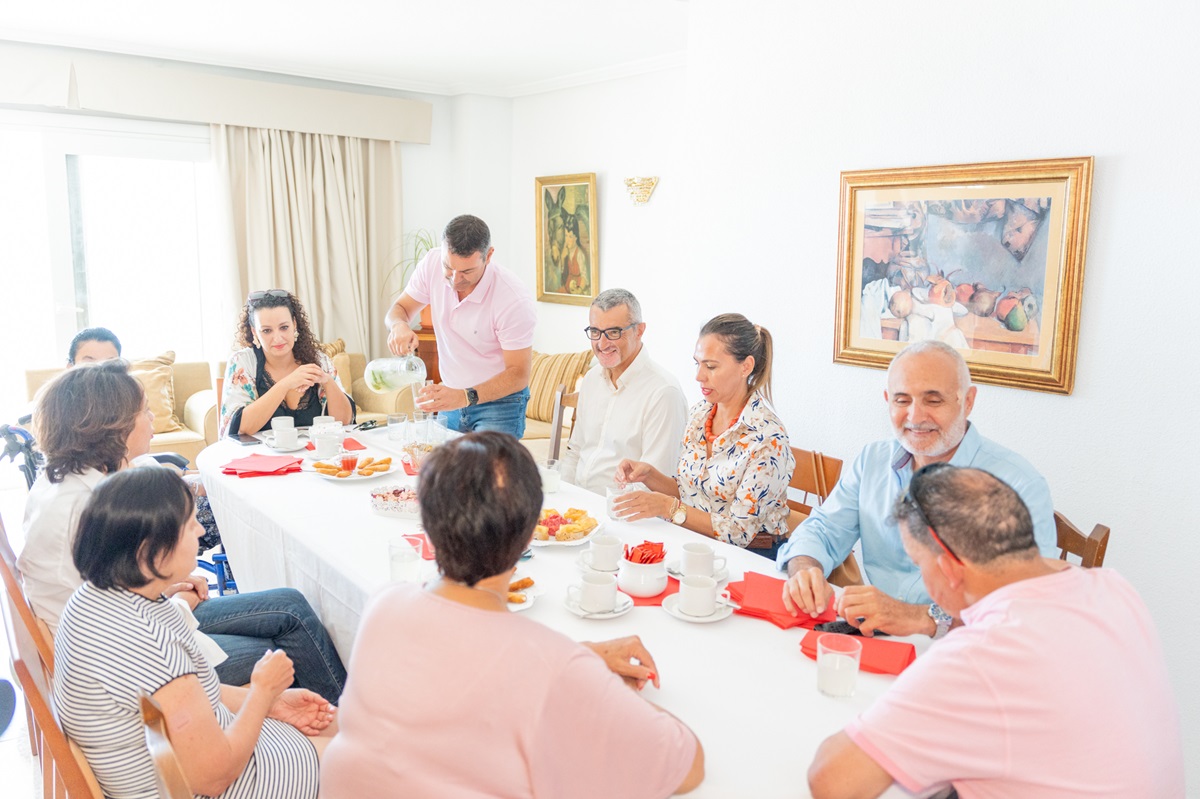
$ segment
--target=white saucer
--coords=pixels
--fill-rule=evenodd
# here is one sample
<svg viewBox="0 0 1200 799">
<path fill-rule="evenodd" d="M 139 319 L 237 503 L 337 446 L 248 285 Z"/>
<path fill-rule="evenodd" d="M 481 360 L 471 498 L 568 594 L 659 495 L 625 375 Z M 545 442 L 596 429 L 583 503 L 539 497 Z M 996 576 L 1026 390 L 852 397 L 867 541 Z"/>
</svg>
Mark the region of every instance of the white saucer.
<svg viewBox="0 0 1200 799">
<path fill-rule="evenodd" d="M 692 623 L 711 623 L 723 620 L 731 616 L 735 608 L 731 605 L 718 603 L 717 608 L 713 614 L 703 617 L 687 615 L 681 612 L 678 608 L 680 598 L 678 594 L 672 594 L 664 599 L 661 606 L 667 613 L 680 620 Z"/>
<path fill-rule="evenodd" d="M 281 453 L 289 453 L 298 451 L 305 448 L 306 444 L 299 443 L 295 446 L 290 448 L 283 448 L 277 447 L 268 442 L 264 442 L 264 444 L 270 451 Z"/>
<path fill-rule="evenodd" d="M 611 574 L 615 575 L 619 572 L 619 568 L 610 571 L 597 569 L 585 563 L 583 555 L 585 554 L 581 552 L 580 557 L 576 559 L 576 564 L 580 570 L 586 573 L 593 572 L 591 573 Z"/>
<path fill-rule="evenodd" d="M 681 559 L 676 559 L 668 563 L 666 567 L 668 574 L 678 579 L 683 577 Z M 729 577 L 729 572 L 728 568 L 723 567 L 715 570 L 711 577 L 718 583 L 726 581 Z"/>
<path fill-rule="evenodd" d="M 603 620 L 616 618 L 629 612 L 634 606 L 633 599 L 618 590 L 616 604 L 613 611 L 601 613 L 592 613 L 584 611 L 574 599 L 568 597 L 565 603 L 568 610 L 581 618 Z"/>
</svg>

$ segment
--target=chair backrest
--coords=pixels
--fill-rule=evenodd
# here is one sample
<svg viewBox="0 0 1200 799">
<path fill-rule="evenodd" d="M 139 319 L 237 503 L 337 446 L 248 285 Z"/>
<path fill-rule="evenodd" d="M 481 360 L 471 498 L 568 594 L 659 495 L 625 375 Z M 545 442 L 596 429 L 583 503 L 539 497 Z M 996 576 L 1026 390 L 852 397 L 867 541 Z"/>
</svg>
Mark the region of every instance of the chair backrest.
<svg viewBox="0 0 1200 799">
<path fill-rule="evenodd" d="M 1080 557 L 1083 568 L 1097 568 L 1103 565 L 1111 528 L 1100 524 L 1095 525 L 1091 533 L 1086 535 L 1063 515 L 1055 510 L 1054 516 L 1057 534 L 1057 546 L 1061 549 L 1060 560 L 1066 560 L 1069 553 Z"/>
<path fill-rule="evenodd" d="M 36 651 L 36 657 L 31 653 L 28 660 L 39 664 L 38 673 L 44 672 L 48 678 L 53 675 L 54 665 L 53 639 L 46 624 L 36 617 L 24 593 L 22 579 L 17 565 L 15 553 L 7 537 L 2 517 L 0 517 L 0 573 L 10 604 L 13 628 L 10 632 L 22 639 Z M 14 648 L 14 655 L 19 651 Z"/>
<path fill-rule="evenodd" d="M 819 452 L 791 447 L 795 460 L 795 467 L 789 487 L 805 493 L 803 502 L 789 498 L 788 504 L 791 509 L 806 516 L 811 513 L 813 504 L 820 505 L 829 495 L 838 481 L 843 464 L 842 460 L 824 455 Z"/>
<path fill-rule="evenodd" d="M 566 408 L 572 408 L 570 426 L 572 432 L 576 418 L 575 410 L 578 406 L 579 392 L 567 392 L 565 384 L 560 383 L 555 390 L 555 401 L 553 413 L 551 419 L 551 436 L 548 459 L 559 459 L 562 445 L 562 431 Z"/>
<path fill-rule="evenodd" d="M 160 797 L 167 799 L 192 799 L 193 793 L 188 784 L 181 765 L 171 743 L 161 706 L 148 694 L 143 691 L 140 696 L 140 707 L 146 743 L 155 767 L 156 780 Z"/>
</svg>

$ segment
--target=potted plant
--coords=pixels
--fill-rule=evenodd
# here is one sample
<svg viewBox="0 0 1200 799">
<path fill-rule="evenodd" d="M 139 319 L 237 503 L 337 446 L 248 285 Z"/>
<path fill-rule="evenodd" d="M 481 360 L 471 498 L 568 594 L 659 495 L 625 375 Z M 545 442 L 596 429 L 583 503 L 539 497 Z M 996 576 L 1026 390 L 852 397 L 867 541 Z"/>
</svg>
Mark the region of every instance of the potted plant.
<svg viewBox="0 0 1200 799">
<path fill-rule="evenodd" d="M 388 275 L 389 280 L 393 273 L 399 272 L 400 291 L 406 286 L 411 273 L 429 252 L 440 245 L 434 233 L 424 228 L 420 228 L 408 233 L 405 237 L 405 249 L 408 254 L 405 258 L 393 266 Z M 430 309 L 427 305 L 421 312 L 420 323 L 414 329 L 433 328 Z"/>
</svg>

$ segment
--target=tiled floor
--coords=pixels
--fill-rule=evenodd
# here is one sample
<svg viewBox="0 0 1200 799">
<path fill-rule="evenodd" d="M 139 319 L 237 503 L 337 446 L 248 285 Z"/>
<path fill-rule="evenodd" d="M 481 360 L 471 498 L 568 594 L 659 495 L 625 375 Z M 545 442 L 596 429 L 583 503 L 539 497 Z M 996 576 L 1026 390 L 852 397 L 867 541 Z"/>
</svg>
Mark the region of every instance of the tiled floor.
<svg viewBox="0 0 1200 799">
<path fill-rule="evenodd" d="M 0 737 L 0 793 L 13 799 L 36 799 L 41 796 L 40 772 L 31 754 L 24 706 L 19 689 L 17 711 L 11 725 Z M 24 481 L 19 472 L 7 460 L 0 464 L 0 516 L 3 520 L 11 543 L 19 551 L 21 544 L 20 531 L 26 493 Z M 0 677 L 15 683 L 11 674 L 8 635 L 0 635 Z"/>
</svg>

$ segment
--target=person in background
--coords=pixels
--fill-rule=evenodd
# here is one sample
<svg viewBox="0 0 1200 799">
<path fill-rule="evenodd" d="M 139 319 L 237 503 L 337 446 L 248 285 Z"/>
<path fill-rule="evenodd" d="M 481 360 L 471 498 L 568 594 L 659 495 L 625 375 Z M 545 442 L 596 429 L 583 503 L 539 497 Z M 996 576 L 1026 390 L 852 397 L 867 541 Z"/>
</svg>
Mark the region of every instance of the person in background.
<svg viewBox="0 0 1200 799">
<path fill-rule="evenodd" d="M 937 604 L 965 622 L 907 668 L 881 698 L 821 745 L 807 774 L 813 797 L 879 797 L 894 781 L 913 795 L 928 796 L 951 785 L 962 799 L 981 797 L 1045 799 L 1076 797 L 1184 797 L 1185 787 L 1179 721 L 1160 639 L 1149 611 L 1132 586 L 1112 569 L 1086 569 L 1041 556 L 1029 510 L 1013 488 L 985 471 L 936 462 L 919 470 L 892 507 L 903 546 Z"/>
<path fill-rule="evenodd" d="M 599 293 L 589 309 L 589 325 L 585 330 L 598 363 L 580 381 L 577 420 L 561 464 L 562 477 L 569 482 L 602 495 L 613 482 L 617 466 L 624 459 L 647 462 L 662 472 L 672 471 L 678 463 L 680 447 L 687 418 L 687 403 L 677 380 L 650 357 L 642 340 L 646 327 L 639 301 L 631 292 L 616 287 Z"/>
<path fill-rule="evenodd" d="M 34 422 L 46 461 L 27 498 L 24 521 L 25 544 L 18 559 L 26 593 L 35 612 L 55 632 L 68 599 L 83 579 L 70 556 L 83 508 L 104 479 L 125 469 L 149 448 L 153 418 L 140 383 L 127 372 L 124 361 L 107 361 L 68 369 L 49 382 L 39 396 Z M 293 589 L 275 589 L 209 598 L 206 580 L 191 575 L 166 589 L 187 611 L 192 624 L 212 640 L 200 638 L 220 678 L 228 684 L 243 685 L 250 680 L 255 664 L 266 649 L 285 649 L 295 664 L 297 684 L 336 702 L 345 681 L 345 669 L 327 633 L 304 596 Z M 190 553 L 194 570 L 196 549 Z"/>
<path fill-rule="evenodd" d="M 420 410 L 439 413 L 449 429 L 458 431 L 499 430 L 520 438 L 524 433 L 532 360 L 532 345 L 536 314 L 533 298 L 518 277 L 494 261 L 489 227 L 480 218 L 464 214 L 451 220 L 444 230 L 441 248 L 430 251 L 416 268 L 408 284 L 387 314 L 389 350 L 395 355 L 408 355 L 416 350 L 419 338 L 409 325 L 427 305 L 431 307 L 438 348 L 438 365 L 444 383 L 424 387 L 416 398 Z"/>
<path fill-rule="evenodd" d="M 121 356 L 121 343 L 114 333 L 105 327 L 92 327 L 80 331 L 75 335 L 70 344 L 67 360 L 68 368 L 79 363 L 87 363 L 115 359 Z"/>
<path fill-rule="evenodd" d="M 199 533 L 190 492 L 177 475 L 163 469 L 133 468 L 111 477 L 98 487 L 83 510 L 73 548 L 73 564 L 85 581 L 66 604 L 55 640 L 54 710 L 68 736 L 80 746 L 106 796 L 149 799 L 158 797 L 156 769 L 146 744 L 139 708 L 141 693 L 148 693 L 161 706 L 174 751 L 189 786 L 197 795 L 225 797 L 316 797 L 319 755 L 333 730 L 335 709 L 311 690 L 290 689 L 294 668 L 285 652 L 267 650 L 256 663 L 246 687 L 222 685 L 179 610 L 164 594 L 189 576 Z"/>
<path fill-rule="evenodd" d="M 939 638 L 949 630 L 954 619 L 934 602 L 926 592 L 917 569 L 900 547 L 899 531 L 889 514 L 893 502 L 903 493 L 916 470 L 934 461 L 986 469 L 1013 487 L 1031 511 L 1038 545 L 1045 556 L 1057 555 L 1056 530 L 1048 483 L 1022 456 L 984 438 L 969 420 L 976 394 L 966 362 L 955 349 L 938 341 L 913 343 L 896 355 L 888 369 L 885 398 L 896 438 L 869 444 L 842 475 L 829 498 L 799 525 L 777 555 L 777 564 L 790 575 L 783 591 L 784 604 L 793 612 L 815 615 L 825 608 L 833 592 L 825 577 L 848 556 L 856 542 L 861 541 L 864 571 L 871 585 L 848 586 L 839 598 L 838 613 L 868 636 L 876 630 L 895 635 L 924 634 Z"/>
<path fill-rule="evenodd" d="M 778 539 L 787 534 L 787 490 L 795 462 L 783 424 L 770 405 L 772 339 L 769 331 L 738 314 L 719 314 L 703 326 L 696 348 L 697 379 L 704 399 L 692 407 L 675 476 L 668 476 L 648 462 L 626 460 L 617 465 L 616 480 L 620 483 L 643 483 L 649 490 L 623 494 L 615 503 L 615 512 L 630 521 L 659 516 L 701 534 L 746 548 L 761 532 Z"/>
<path fill-rule="evenodd" d="M 316 416 L 329 415 L 344 424 L 352 423 L 355 413 L 354 405 L 343 389 L 330 359 L 319 349 L 306 312 L 297 297 L 282 288 L 249 293 L 237 326 L 236 343 L 242 348 L 233 354 L 228 364 L 224 385 L 219 430 L 221 437 L 240 433 L 253 434 L 269 427 L 273 416 L 293 417 L 297 426 L 309 426 Z"/>
<path fill-rule="evenodd" d="M 520 554 L 530 543 L 542 504 L 541 479 L 531 454 L 512 436 L 491 431 L 464 435 L 436 449 L 422 465 L 419 493 L 422 521 L 435 550 L 441 577 L 423 588 L 398 583 L 376 597 L 363 615 L 339 714 L 340 731 L 329 746 L 322 767 L 321 793 L 324 799 L 407 796 L 452 799 L 493 796 L 647 799 L 692 790 L 703 778 L 703 751 L 695 735 L 680 721 L 642 698 L 638 692 L 648 681 L 659 684 L 653 660 L 637 638 L 582 645 L 507 608 L 508 589 Z"/>
</svg>

